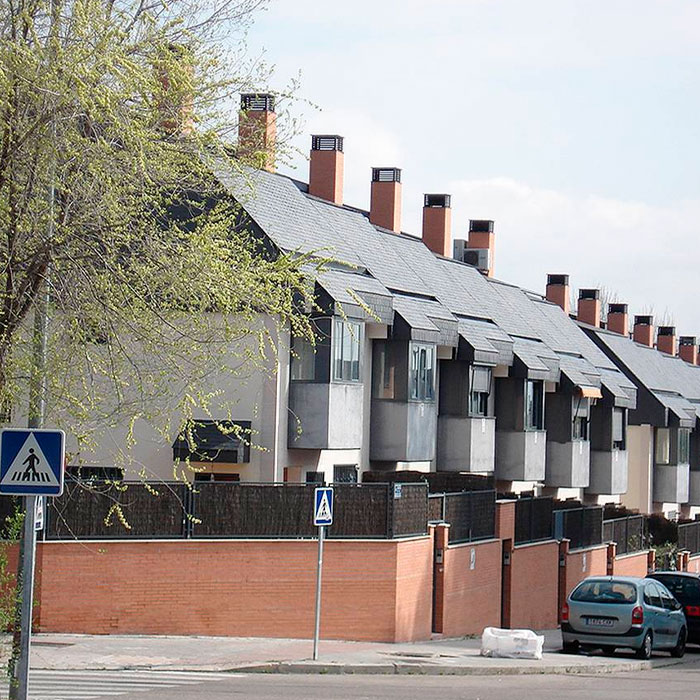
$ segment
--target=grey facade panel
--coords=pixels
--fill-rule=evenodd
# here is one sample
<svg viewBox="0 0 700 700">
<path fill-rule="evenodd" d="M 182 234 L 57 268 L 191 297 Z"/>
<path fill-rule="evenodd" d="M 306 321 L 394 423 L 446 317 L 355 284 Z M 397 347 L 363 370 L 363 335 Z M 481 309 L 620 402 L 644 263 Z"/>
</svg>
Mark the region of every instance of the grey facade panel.
<svg viewBox="0 0 700 700">
<path fill-rule="evenodd" d="M 690 494 L 690 472 L 689 465 L 684 464 L 675 466 L 659 465 L 654 465 L 653 472 L 653 499 L 655 502 L 678 503 L 683 504 L 688 502 Z"/>
<path fill-rule="evenodd" d="M 363 404 L 363 386 L 358 384 L 301 382 L 291 382 L 289 397 L 290 415 L 288 423 L 288 448 L 293 449 L 359 449 L 362 445 Z"/>
<path fill-rule="evenodd" d="M 700 506 L 700 470 L 690 470 L 689 475 L 689 495 L 688 504 L 696 506 Z"/>
<path fill-rule="evenodd" d="M 496 429 L 496 462 L 495 475 L 497 479 L 509 481 L 543 481 L 545 477 L 546 431 L 519 431 L 507 432 Z"/>
<path fill-rule="evenodd" d="M 409 402 L 373 399 L 371 403 L 370 461 L 430 461 L 435 459 L 436 451 L 437 421 L 437 403 Z"/>
<path fill-rule="evenodd" d="M 438 436 L 437 471 L 493 472 L 495 464 L 495 419 L 486 417 L 463 417 L 446 415 L 438 417 Z"/>
<path fill-rule="evenodd" d="M 627 493 L 628 485 L 628 451 L 618 450 L 606 451 L 592 450 L 590 465 L 590 482 L 586 492 L 597 495 L 615 495 Z"/>
<path fill-rule="evenodd" d="M 548 440 L 546 454 L 546 466 L 545 485 L 550 487 L 569 488 L 585 488 L 589 486 L 590 476 L 590 442 L 583 440 L 579 440 L 562 443 Z"/>
</svg>

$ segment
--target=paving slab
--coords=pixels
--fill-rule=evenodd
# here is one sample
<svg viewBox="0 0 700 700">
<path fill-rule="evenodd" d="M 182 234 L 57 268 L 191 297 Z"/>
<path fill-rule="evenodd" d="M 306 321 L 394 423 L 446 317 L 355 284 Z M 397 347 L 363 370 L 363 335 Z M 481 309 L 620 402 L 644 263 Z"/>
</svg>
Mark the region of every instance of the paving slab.
<svg viewBox="0 0 700 700">
<path fill-rule="evenodd" d="M 543 660 L 487 658 L 480 655 L 480 638 L 434 639 L 424 642 L 391 644 L 385 643 L 320 640 L 318 661 L 312 661 L 312 641 L 307 639 L 244 638 L 234 637 L 35 634 L 32 639 L 31 668 L 47 670 L 135 670 L 244 672 L 276 673 L 469 675 L 572 674 L 611 673 L 642 670 L 679 663 L 662 654 L 648 662 L 637 660 L 632 653 L 621 652 L 611 657 L 595 653 L 574 655 L 560 653 L 561 637 L 559 630 L 539 632 L 545 636 Z"/>
</svg>

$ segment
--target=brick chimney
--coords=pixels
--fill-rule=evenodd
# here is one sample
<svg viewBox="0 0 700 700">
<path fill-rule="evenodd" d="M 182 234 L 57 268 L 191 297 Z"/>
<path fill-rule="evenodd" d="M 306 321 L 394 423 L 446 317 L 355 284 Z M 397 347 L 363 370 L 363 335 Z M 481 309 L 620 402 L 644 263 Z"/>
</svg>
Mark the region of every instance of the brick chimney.
<svg viewBox="0 0 700 700">
<path fill-rule="evenodd" d="M 468 249 L 483 250 L 488 250 L 488 265 L 485 269 L 485 274 L 489 277 L 493 277 L 494 271 L 494 260 L 495 246 L 494 223 L 492 220 L 470 220 L 468 239 L 467 245 Z"/>
<path fill-rule="evenodd" d="M 577 317 L 578 321 L 582 322 L 595 327 L 600 327 L 601 319 L 601 310 L 600 291 L 597 289 L 580 289 L 579 292 Z"/>
<path fill-rule="evenodd" d="M 607 329 L 611 331 L 627 337 L 629 336 L 629 326 L 628 305 L 621 303 L 610 303 L 608 306 L 607 325 Z"/>
<path fill-rule="evenodd" d="M 343 148 L 343 137 L 336 135 L 313 135 L 310 156 L 309 190 L 310 194 L 339 205 L 343 202 L 344 157 Z"/>
<path fill-rule="evenodd" d="M 255 166 L 273 172 L 275 168 L 276 126 L 275 99 L 273 95 L 265 93 L 257 94 L 241 94 L 241 110 L 239 115 L 238 138 L 238 157 L 243 159 Z"/>
<path fill-rule="evenodd" d="M 382 168 L 374 167 L 372 173 L 370 211 L 370 223 L 398 233 L 401 231 L 401 170 L 397 168 Z"/>
<path fill-rule="evenodd" d="M 546 295 L 547 300 L 558 305 L 568 316 L 570 312 L 569 275 L 561 274 L 548 274 L 547 278 Z"/>
<path fill-rule="evenodd" d="M 697 338 L 694 336 L 681 336 L 679 339 L 679 355 L 684 361 L 694 365 L 698 363 L 698 353 Z"/>
<path fill-rule="evenodd" d="M 645 345 L 649 347 L 654 347 L 654 327 L 653 316 L 647 315 L 638 315 L 634 317 L 633 340 L 638 343 Z"/>
<path fill-rule="evenodd" d="M 676 356 L 676 329 L 672 326 L 662 326 L 658 328 L 657 344 L 657 348 L 659 351 L 672 356 Z"/>
<path fill-rule="evenodd" d="M 452 251 L 451 230 L 451 196 L 447 194 L 424 194 L 422 240 L 430 250 L 442 256 L 449 257 Z"/>
<path fill-rule="evenodd" d="M 194 122 L 193 118 L 194 108 L 194 90 L 192 82 L 193 72 L 192 55 L 185 46 L 178 44 L 170 44 L 163 50 L 162 59 L 158 62 L 156 67 L 158 78 L 162 92 L 156 96 L 158 106 L 159 118 L 158 127 L 171 136 L 184 137 L 191 135 L 194 130 Z"/>
</svg>

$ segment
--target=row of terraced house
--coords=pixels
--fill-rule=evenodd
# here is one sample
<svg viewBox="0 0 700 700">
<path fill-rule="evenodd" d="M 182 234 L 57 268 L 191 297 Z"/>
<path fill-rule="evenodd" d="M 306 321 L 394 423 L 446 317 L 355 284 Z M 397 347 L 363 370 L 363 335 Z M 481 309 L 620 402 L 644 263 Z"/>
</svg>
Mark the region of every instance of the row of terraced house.
<svg viewBox="0 0 700 700">
<path fill-rule="evenodd" d="M 598 289 L 579 289 L 578 309 L 569 309 L 569 277 L 552 273 L 540 295 L 497 279 L 495 275 L 495 237 L 493 221 L 471 220 L 466 240 L 452 239 L 450 194 L 425 194 L 421 237 L 401 230 L 401 169 L 381 167 L 372 168 L 370 212 L 343 203 L 343 137 L 313 135 L 308 184 L 265 169 L 239 174 L 222 169 L 215 175 L 244 210 L 250 232 L 280 251 L 322 251 L 336 260 L 316 281 L 316 345 L 283 335 L 278 338 L 279 362 L 273 377 L 262 374 L 222 388 L 237 403 L 234 421 L 252 432 L 258 450 L 232 435 L 222 436 L 208 415 L 197 426 L 203 454 L 199 479 L 231 479 L 254 482 L 355 481 L 363 471 L 450 471 L 493 475 L 501 492 L 535 491 L 561 498 L 574 497 L 590 503 L 620 502 L 639 511 L 691 516 L 700 511 L 700 443 L 697 426 L 700 404 L 700 379 L 696 337 L 677 337 L 674 327 L 655 328 L 652 316 L 628 318 L 627 305 L 615 303 L 602 310 Z M 169 477 L 174 459 L 186 452 L 175 434 L 170 445 L 140 424 L 134 461 L 147 467 L 152 477 Z M 251 122 L 274 163 L 274 98 L 270 95 L 245 95 L 241 106 L 249 120 L 241 138 L 250 138 Z M 80 459 L 98 470 L 114 465 L 114 437 Z"/>
<path fill-rule="evenodd" d="M 466 239 L 452 238 L 450 194 L 425 193 L 421 236 L 408 234 L 401 229 L 401 169 L 394 167 L 372 168 L 369 212 L 343 202 L 344 142 L 340 135 L 313 135 L 308 183 L 274 172 L 275 102 L 273 95 L 243 95 L 240 147 L 255 134 L 268 158 L 266 168 L 242 172 L 221 166 L 214 175 L 241 209 L 246 229 L 271 251 L 321 253 L 334 259 L 314 280 L 316 344 L 279 332 L 275 372 L 259 372 L 239 384 L 228 377 L 215 387 L 236 406 L 234 416 L 201 415 L 192 427 L 196 448 L 174 433 L 166 443 L 147 423 L 137 423 L 131 459 L 154 479 L 171 477 L 174 460 L 187 456 L 197 465 L 194 480 L 286 484 L 357 482 L 368 471 L 376 481 L 402 481 L 399 472 L 456 473 L 486 477 L 506 499 L 496 503 L 493 538 L 476 543 L 450 543 L 449 522 L 435 522 L 420 536 L 374 541 L 353 538 L 329 541 L 323 635 L 356 639 L 422 639 L 435 630 L 448 634 L 476 633 L 484 624 L 541 627 L 557 624 L 557 603 L 580 578 L 592 573 L 646 573 L 654 558 L 641 548 L 623 558 L 609 542 L 571 553 L 567 540 L 517 543 L 514 498 L 526 492 L 591 505 L 619 504 L 634 512 L 691 518 L 700 512 L 700 372 L 697 341 L 666 326 L 655 330 L 652 316 L 629 316 L 626 304 L 603 307 L 598 289 L 579 289 L 577 309 L 570 309 L 569 276 L 551 273 L 539 294 L 496 279 L 494 222 L 470 220 Z M 313 542 L 269 539 L 231 542 L 207 538 L 196 541 L 115 541 L 86 546 L 84 542 L 42 542 L 38 569 L 45 580 L 64 582 L 39 588 L 40 628 L 53 631 L 230 634 L 308 636 L 313 602 Z M 75 453 L 86 476 L 114 475 L 120 435 L 105 436 L 91 452 Z M 232 421 L 254 438 L 248 440 L 217 425 Z M 88 592 L 76 600 L 76 586 Z"/>
</svg>

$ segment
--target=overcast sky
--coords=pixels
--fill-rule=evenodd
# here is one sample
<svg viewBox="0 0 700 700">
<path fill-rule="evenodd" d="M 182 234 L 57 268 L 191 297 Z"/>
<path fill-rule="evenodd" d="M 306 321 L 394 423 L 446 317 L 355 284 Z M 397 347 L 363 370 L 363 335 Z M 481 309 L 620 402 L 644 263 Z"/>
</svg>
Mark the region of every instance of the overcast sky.
<svg viewBox="0 0 700 700">
<path fill-rule="evenodd" d="M 294 145 L 308 155 L 311 133 L 338 133 L 345 138 L 345 203 L 368 208 L 371 166 L 396 166 L 403 169 L 403 230 L 419 235 L 423 192 L 445 192 L 453 194 L 453 236 L 465 238 L 470 217 L 494 219 L 496 235 L 496 277 L 543 292 L 547 273 L 569 273 L 573 287 L 605 286 L 620 301 L 630 303 L 630 314 L 655 312 L 658 321 L 671 314 L 680 334 L 700 336 L 700 289 L 697 272 L 700 225 L 700 0 L 351 0 L 272 0 L 268 11 L 260 15 L 249 36 L 251 52 L 265 51 L 266 59 L 277 67 L 272 86 L 280 89 L 301 72 L 299 97 L 318 105 L 319 111 L 299 99 L 291 109 L 305 124 Z M 283 171 L 307 181 L 308 165 L 301 155 Z"/>
</svg>

